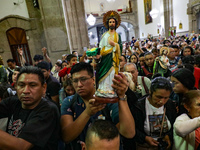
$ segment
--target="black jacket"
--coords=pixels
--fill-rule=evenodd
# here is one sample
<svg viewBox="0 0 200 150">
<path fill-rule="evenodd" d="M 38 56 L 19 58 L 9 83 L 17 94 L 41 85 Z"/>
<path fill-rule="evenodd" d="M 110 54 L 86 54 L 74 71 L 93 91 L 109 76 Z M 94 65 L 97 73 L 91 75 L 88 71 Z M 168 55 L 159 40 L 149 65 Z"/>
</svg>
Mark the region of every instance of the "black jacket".
<svg viewBox="0 0 200 150">
<path fill-rule="evenodd" d="M 136 130 L 135 141 L 141 144 L 145 143 L 145 137 L 147 136 L 144 130 L 144 124 L 146 117 L 145 100 L 147 96 L 144 96 L 135 103 L 133 111 L 134 121 L 135 119 Z M 177 116 L 176 109 L 176 108 L 173 102 L 169 99 L 165 105 L 163 106 L 166 107 L 166 115 L 169 120 L 171 124 L 171 128 L 166 134 L 167 136 L 168 134 L 172 145 L 173 139 L 173 125 Z"/>
</svg>

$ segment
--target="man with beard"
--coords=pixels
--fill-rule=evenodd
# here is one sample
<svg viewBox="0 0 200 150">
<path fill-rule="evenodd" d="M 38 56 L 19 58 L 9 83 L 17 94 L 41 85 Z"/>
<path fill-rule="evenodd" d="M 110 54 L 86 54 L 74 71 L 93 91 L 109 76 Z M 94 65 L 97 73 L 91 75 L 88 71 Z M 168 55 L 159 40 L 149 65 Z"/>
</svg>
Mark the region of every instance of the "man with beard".
<svg viewBox="0 0 200 150">
<path fill-rule="evenodd" d="M 119 27 L 121 21 L 120 17 L 118 13 L 114 11 L 109 11 L 104 15 L 103 20 L 104 26 L 109 30 L 105 33 L 103 35 L 100 42 L 99 47 L 101 49 L 100 53 L 101 57 L 101 61 L 99 64 L 98 76 L 98 80 L 99 86 L 95 94 L 98 97 L 114 98 L 118 96 L 117 95 L 113 88 L 111 86 L 112 79 L 113 79 L 115 74 L 118 74 L 119 68 L 119 59 L 122 51 L 122 47 L 121 38 L 116 31 L 116 28 Z"/>
</svg>

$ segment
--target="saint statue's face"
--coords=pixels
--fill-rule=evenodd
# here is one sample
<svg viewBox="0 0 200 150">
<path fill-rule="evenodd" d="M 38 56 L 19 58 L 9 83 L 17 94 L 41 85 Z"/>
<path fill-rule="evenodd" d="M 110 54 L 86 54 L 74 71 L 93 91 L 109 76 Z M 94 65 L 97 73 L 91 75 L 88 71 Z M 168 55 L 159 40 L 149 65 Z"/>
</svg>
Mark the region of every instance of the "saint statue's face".
<svg viewBox="0 0 200 150">
<path fill-rule="evenodd" d="M 115 19 L 110 19 L 109 22 L 109 29 L 111 29 L 111 30 L 115 29 L 116 24 Z"/>
</svg>

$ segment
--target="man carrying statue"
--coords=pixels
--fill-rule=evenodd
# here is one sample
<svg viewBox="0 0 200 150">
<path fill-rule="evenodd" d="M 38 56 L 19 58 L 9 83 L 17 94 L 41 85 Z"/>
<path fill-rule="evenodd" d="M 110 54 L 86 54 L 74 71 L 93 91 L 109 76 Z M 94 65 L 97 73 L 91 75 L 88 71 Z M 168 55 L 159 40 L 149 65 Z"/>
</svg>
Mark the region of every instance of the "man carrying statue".
<svg viewBox="0 0 200 150">
<path fill-rule="evenodd" d="M 111 121 L 115 124 L 119 131 L 121 135 L 127 138 L 132 138 L 135 134 L 135 124 L 134 119 L 131 113 L 127 102 L 125 93 L 128 88 L 128 83 L 125 75 L 122 72 L 115 76 L 115 66 L 119 65 L 118 57 L 115 61 L 114 57 L 119 56 L 120 52 L 118 41 L 120 41 L 118 34 L 117 35 L 114 28 L 110 30 L 105 34 L 103 36 L 101 44 L 101 49 L 102 59 L 100 65 L 106 64 L 104 67 L 108 69 L 101 68 L 105 74 L 102 78 L 106 77 L 102 81 L 106 80 L 110 82 L 110 87 L 109 97 L 114 91 L 117 93 L 113 99 L 119 99 L 114 103 L 110 103 L 106 95 L 105 100 L 99 101 L 96 95 L 94 98 L 96 88 L 95 88 L 95 80 L 94 71 L 92 67 L 89 63 L 82 62 L 75 64 L 72 68 L 70 72 L 72 81 L 76 94 L 65 98 L 61 106 L 61 120 L 62 138 L 65 143 L 70 143 L 69 147 L 73 147 L 73 149 L 81 149 L 81 143 L 85 142 L 85 138 L 86 134 L 88 128 L 94 120 L 99 119 L 103 119 Z M 96 56 L 98 50 L 90 50 L 91 56 Z M 109 65 L 107 61 L 103 58 L 106 57 L 111 64 Z M 113 77 L 109 77 L 111 72 Z M 117 73 L 119 68 L 117 68 L 116 71 Z M 109 23 L 113 25 L 113 22 Z M 111 80 L 107 80 L 108 77 Z M 111 67 L 106 67 L 108 65 Z M 105 98 L 100 97 L 101 99 Z M 112 14 L 111 12 L 109 16 Z M 111 21 L 112 19 L 108 19 Z M 115 19 L 114 24 L 115 26 Z"/>
</svg>

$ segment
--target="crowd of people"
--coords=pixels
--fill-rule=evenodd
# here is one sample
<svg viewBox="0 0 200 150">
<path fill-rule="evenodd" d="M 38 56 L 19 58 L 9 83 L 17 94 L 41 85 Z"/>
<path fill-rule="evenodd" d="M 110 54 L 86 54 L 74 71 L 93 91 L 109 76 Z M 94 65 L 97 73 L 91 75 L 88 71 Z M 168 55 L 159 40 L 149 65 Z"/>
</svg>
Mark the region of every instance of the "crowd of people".
<svg viewBox="0 0 200 150">
<path fill-rule="evenodd" d="M 96 53 L 94 57 L 89 57 L 86 52 L 80 55 L 75 50 L 70 54 L 63 54 L 54 65 L 48 55 L 46 48 L 42 48 L 41 53 L 34 56 L 34 65 L 27 64 L 22 57 L 22 61 L 21 66 L 17 66 L 14 59 L 7 59 L 7 69 L 1 57 L 0 59 L 0 149 L 9 149 L 60 150 L 70 150 L 111 149 L 130 150 L 134 149 L 143 150 L 165 149 L 184 150 L 196 150 L 200 149 L 200 82 L 200 36 L 197 34 L 169 37 L 168 39 L 159 37 L 159 38 L 148 37 L 146 40 L 140 40 L 133 37 L 131 42 L 127 42 L 122 45 L 120 37 L 114 30 L 120 25 L 114 17 L 114 12 L 110 12 L 105 25 L 109 30 L 103 36 Z M 23 50 L 18 49 L 19 55 L 23 56 Z M 111 99 L 116 101 L 106 101 Z M 100 97 L 105 94 L 104 98 Z"/>
</svg>

